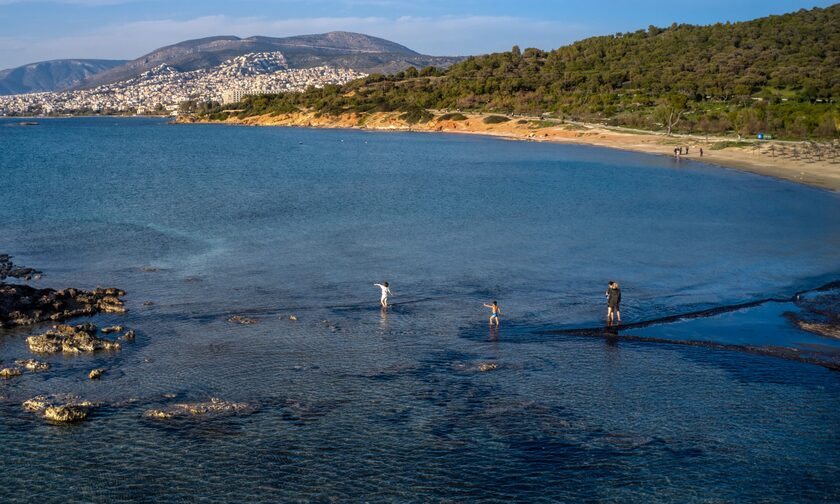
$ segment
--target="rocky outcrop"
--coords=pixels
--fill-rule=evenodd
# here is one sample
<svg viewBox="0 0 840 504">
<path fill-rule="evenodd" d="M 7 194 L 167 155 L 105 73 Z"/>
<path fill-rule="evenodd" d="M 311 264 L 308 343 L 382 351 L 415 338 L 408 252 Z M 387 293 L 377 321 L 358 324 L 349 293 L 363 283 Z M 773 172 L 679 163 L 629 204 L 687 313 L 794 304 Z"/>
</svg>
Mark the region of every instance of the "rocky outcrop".
<svg viewBox="0 0 840 504">
<path fill-rule="evenodd" d="M 9 326 L 29 325 L 45 321 L 59 321 L 78 316 L 89 316 L 99 313 L 116 313 L 121 314 L 127 311 L 121 298 L 126 295 L 124 291 L 114 288 L 97 288 L 91 291 L 70 288 L 57 291 L 53 289 L 40 289 L 25 285 L 0 283 L 0 327 Z"/>
<path fill-rule="evenodd" d="M 243 325 L 247 325 L 256 324 L 258 321 L 255 319 L 240 315 L 234 315 L 229 318 L 227 322 L 235 323 Z"/>
<path fill-rule="evenodd" d="M 101 378 L 101 377 L 106 370 L 105 368 L 98 368 L 90 371 L 88 375 L 88 379 L 95 380 Z"/>
<path fill-rule="evenodd" d="M 25 410 L 40 414 L 44 418 L 48 421 L 62 423 L 75 422 L 84 420 L 95 406 L 95 404 L 89 401 L 83 401 L 76 397 L 64 395 L 56 395 L 54 396 L 37 396 L 25 401 L 22 405 Z"/>
<path fill-rule="evenodd" d="M 27 280 L 38 279 L 44 274 L 40 271 L 30 268 L 16 266 L 11 260 L 11 256 L 7 254 L 0 254 L 0 281 L 4 280 L 9 277 Z"/>
<path fill-rule="evenodd" d="M 49 363 L 39 361 L 35 359 L 16 359 L 15 364 L 29 371 L 34 372 L 40 372 L 49 370 L 51 366 Z"/>
<path fill-rule="evenodd" d="M 89 353 L 99 350 L 120 350 L 120 343 L 96 337 L 97 327 L 90 323 L 86 323 L 77 326 L 59 325 L 40 335 L 32 335 L 27 338 L 27 343 L 31 351 L 37 353 Z"/>
<path fill-rule="evenodd" d="M 75 405 L 60 405 L 56 406 L 49 406 L 44 411 L 44 419 L 55 422 L 74 422 L 84 420 L 88 415 L 89 409 L 87 406 Z"/>
<path fill-rule="evenodd" d="M 246 403 L 227 402 L 217 398 L 211 398 L 210 401 L 203 402 L 183 403 L 176 404 L 162 409 L 152 409 L 148 410 L 144 413 L 144 417 L 154 419 L 165 420 L 180 417 L 186 417 L 209 416 L 235 414 L 245 414 L 253 412 L 254 408 Z"/>
<path fill-rule="evenodd" d="M 10 368 L 4 368 L 0 369 L 0 378 L 7 379 L 22 375 L 22 371 L 18 368 L 12 367 Z"/>
<path fill-rule="evenodd" d="M 828 338 L 840 339 L 840 288 L 833 288 L 807 297 L 797 298 L 795 303 L 800 310 L 799 312 L 788 312 L 784 314 L 801 329 Z"/>
</svg>

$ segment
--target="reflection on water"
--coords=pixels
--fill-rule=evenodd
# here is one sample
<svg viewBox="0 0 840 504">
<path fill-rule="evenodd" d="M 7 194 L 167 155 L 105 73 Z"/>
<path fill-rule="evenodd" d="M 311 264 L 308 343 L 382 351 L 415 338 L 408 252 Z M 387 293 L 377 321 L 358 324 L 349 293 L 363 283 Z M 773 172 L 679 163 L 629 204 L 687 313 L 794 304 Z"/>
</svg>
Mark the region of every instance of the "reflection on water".
<svg viewBox="0 0 840 504">
<path fill-rule="evenodd" d="M 821 501 L 840 494 L 836 410 L 840 392 L 838 374 L 816 366 L 731 351 L 545 332 L 602 324 L 606 280 L 620 279 L 623 292 L 622 321 L 630 322 L 775 297 L 786 297 L 838 277 L 839 199 L 833 194 L 689 162 L 676 168 L 666 159 L 584 147 L 531 144 L 455 136 L 165 125 L 157 120 L 72 119 L 42 121 L 38 129 L 1 128 L 0 250 L 48 274 L 39 285 L 89 287 L 114 284 L 129 291 L 127 316 L 95 316 L 97 325 L 118 323 L 137 329 L 137 340 L 116 355 L 49 356 L 52 371 L 0 382 L 0 442 L 4 447 L 0 487 L 2 501 L 193 501 L 546 502 L 569 501 L 662 502 Z M 781 313 L 793 307 L 765 304 L 745 313 L 633 330 L 641 335 L 756 344 L 831 345 L 794 329 Z M 43 392 L 71 393 L 103 403 L 83 425 L 48 426 L 20 408 L 21 401 Z M 250 404 L 253 412 L 165 423 L 142 417 L 145 410 L 214 397 Z M 0 359 L 5 365 L 28 354 L 24 340 L 30 329 L 0 331 Z M 395 305 L 383 311 L 369 284 L 385 277 L 394 283 Z M 506 315 L 500 328 L 488 327 L 485 299 L 499 299 Z M 86 379 L 86 372 L 99 366 L 110 369 L 100 382 Z M 227 322 L 236 313 L 259 321 L 246 327 Z"/>
</svg>

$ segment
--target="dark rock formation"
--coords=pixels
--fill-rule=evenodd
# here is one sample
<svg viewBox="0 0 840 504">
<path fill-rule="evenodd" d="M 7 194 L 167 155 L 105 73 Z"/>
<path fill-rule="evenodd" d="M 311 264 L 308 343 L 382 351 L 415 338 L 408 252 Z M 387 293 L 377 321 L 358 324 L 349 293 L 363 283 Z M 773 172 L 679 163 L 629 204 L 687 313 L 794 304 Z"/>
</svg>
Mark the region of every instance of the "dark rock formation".
<svg viewBox="0 0 840 504">
<path fill-rule="evenodd" d="M 189 403 L 181 403 L 173 405 L 163 409 L 152 409 L 148 410 L 144 413 L 144 417 L 155 419 L 170 419 L 178 417 L 189 417 L 213 415 L 238 414 L 244 414 L 253 412 L 254 408 L 246 403 L 227 402 L 217 398 L 211 398 L 210 401 Z"/>
<path fill-rule="evenodd" d="M 8 277 L 29 280 L 40 278 L 43 274 L 42 272 L 34 269 L 16 266 L 11 260 L 11 256 L 6 254 L 0 254 L 0 281 L 4 280 Z"/>
<path fill-rule="evenodd" d="M 28 336 L 27 343 L 31 351 L 37 353 L 55 353 L 59 352 L 72 353 L 93 352 L 97 350 L 120 350 L 120 343 L 96 337 L 96 326 L 89 323 L 75 326 L 61 325 L 55 326 L 44 334 Z"/>
<path fill-rule="evenodd" d="M 790 312 L 784 313 L 786 317 L 803 330 L 826 337 L 840 339 L 840 290 L 832 289 L 815 295 L 796 299 L 795 304 L 802 310 L 797 313 Z"/>
<path fill-rule="evenodd" d="M 99 313 L 126 313 L 122 298 L 125 294 L 123 290 L 112 288 L 97 288 L 92 291 L 87 291 L 70 288 L 57 291 L 52 289 L 40 289 L 25 285 L 17 285 L 0 283 L 0 327 L 7 326 L 29 325 L 45 321 L 59 321 L 78 316 L 89 316 Z"/>
</svg>

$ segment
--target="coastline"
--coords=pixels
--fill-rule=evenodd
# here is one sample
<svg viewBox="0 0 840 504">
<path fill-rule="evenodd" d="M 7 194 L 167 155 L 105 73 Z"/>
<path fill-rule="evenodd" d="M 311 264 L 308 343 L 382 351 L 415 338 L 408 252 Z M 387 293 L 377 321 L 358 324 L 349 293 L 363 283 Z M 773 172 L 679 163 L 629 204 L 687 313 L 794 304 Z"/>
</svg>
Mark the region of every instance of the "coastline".
<svg viewBox="0 0 840 504">
<path fill-rule="evenodd" d="M 805 160 L 768 152 L 761 145 L 769 146 L 772 142 L 717 148 L 722 142 L 734 142 L 735 139 L 724 137 L 681 135 L 666 136 L 662 133 L 612 128 L 600 125 L 541 120 L 535 117 L 515 117 L 508 121 L 494 124 L 486 124 L 483 120 L 491 114 L 463 114 L 463 120 L 433 119 L 427 123 L 411 124 L 400 118 L 400 112 L 363 114 L 349 113 L 336 116 L 319 115 L 313 112 L 297 112 L 285 114 L 253 116 L 242 119 L 232 117 L 222 121 L 199 120 L 179 118 L 176 123 L 211 123 L 254 126 L 276 126 L 322 128 L 346 128 L 379 131 L 409 131 L 488 135 L 515 140 L 580 144 L 673 157 L 674 147 L 689 146 L 689 155 L 681 155 L 679 159 L 688 159 L 790 181 L 835 192 L 840 192 L 840 164 L 827 161 Z M 703 156 L 698 153 L 701 147 L 704 151 Z"/>
</svg>

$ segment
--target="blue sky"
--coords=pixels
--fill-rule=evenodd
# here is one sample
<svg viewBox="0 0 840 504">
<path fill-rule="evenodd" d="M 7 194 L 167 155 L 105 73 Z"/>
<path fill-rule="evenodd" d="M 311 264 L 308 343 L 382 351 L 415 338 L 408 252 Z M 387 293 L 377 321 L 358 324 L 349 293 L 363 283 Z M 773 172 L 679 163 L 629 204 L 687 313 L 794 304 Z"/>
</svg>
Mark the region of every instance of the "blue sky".
<svg viewBox="0 0 840 504">
<path fill-rule="evenodd" d="M 284 36 L 341 30 L 361 32 L 389 39 L 426 54 L 441 55 L 464 55 L 506 50 L 513 45 L 551 49 L 586 37 L 645 28 L 649 25 L 666 26 L 674 22 L 697 24 L 745 20 L 807 8 L 830 6 L 835 1 L 759 0 L 623 0 L 506 0 L 490 1 L 468 0 L 177 0 L 0 0 L 0 69 L 42 60 L 72 58 L 134 59 L 159 47 L 189 39 L 215 35 L 234 35 L 244 37 L 253 35 Z"/>
</svg>

